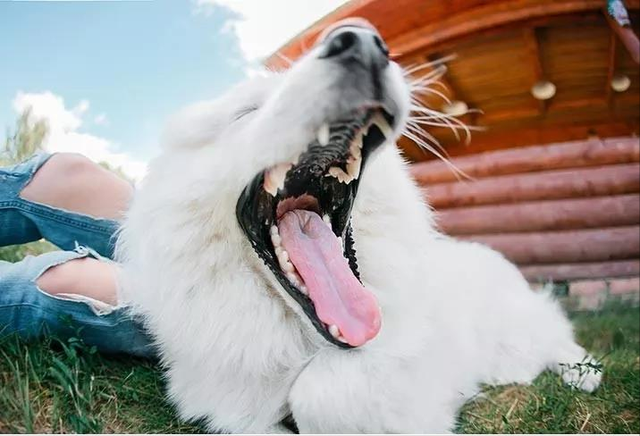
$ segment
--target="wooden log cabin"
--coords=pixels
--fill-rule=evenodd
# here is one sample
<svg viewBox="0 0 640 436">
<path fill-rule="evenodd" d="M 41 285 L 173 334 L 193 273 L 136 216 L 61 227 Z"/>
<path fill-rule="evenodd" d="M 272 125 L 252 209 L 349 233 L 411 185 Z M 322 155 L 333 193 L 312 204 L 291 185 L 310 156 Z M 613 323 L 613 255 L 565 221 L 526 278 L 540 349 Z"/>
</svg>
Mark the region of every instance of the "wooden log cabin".
<svg viewBox="0 0 640 436">
<path fill-rule="evenodd" d="M 457 175 L 445 164 L 405 137 L 398 144 L 412 163 L 412 173 L 437 213 L 442 230 L 459 238 L 487 243 L 516 263 L 531 281 L 565 281 L 600 278 L 637 277 L 640 273 L 640 144 L 638 139 L 640 108 L 638 58 L 639 0 L 612 1 L 600 0 L 352 0 L 308 28 L 267 60 L 268 67 L 286 68 L 285 59 L 297 59 L 327 25 L 347 17 L 360 16 L 375 24 L 388 44 L 392 57 L 406 68 L 436 62 L 413 73 L 418 77 L 437 67 L 438 60 L 446 58 L 447 73 L 440 79 L 442 95 L 422 95 L 422 104 L 452 115 L 475 128 L 468 142 L 450 129 L 436 126 L 427 130 L 440 144 L 454 165 L 468 177 Z M 624 5 L 629 15 L 631 26 L 612 17 L 608 8 Z"/>
</svg>

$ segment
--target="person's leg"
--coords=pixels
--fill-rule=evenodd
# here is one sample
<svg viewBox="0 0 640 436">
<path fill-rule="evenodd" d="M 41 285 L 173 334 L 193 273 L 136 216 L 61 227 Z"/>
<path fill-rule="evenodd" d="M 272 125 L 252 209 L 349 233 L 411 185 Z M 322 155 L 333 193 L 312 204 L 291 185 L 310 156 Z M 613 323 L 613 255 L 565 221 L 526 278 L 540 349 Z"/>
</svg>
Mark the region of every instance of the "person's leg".
<svg viewBox="0 0 640 436">
<path fill-rule="evenodd" d="M 77 244 L 91 247 L 105 257 L 112 257 L 115 241 L 113 236 L 118 227 L 117 219 L 121 217 L 134 190 L 127 182 L 84 157 L 73 154 L 63 153 L 54 155 L 40 154 L 19 165 L 0 169 L 0 246 L 23 243 L 45 238 L 64 250 L 72 250 Z"/>
<path fill-rule="evenodd" d="M 37 279 L 36 283 L 39 288 L 52 296 L 65 294 L 80 295 L 114 306 L 118 304 L 116 284 L 116 270 L 115 265 L 87 257 L 72 260 L 48 269 Z"/>
<path fill-rule="evenodd" d="M 132 194 L 132 187 L 126 182 L 82 156 L 71 154 L 40 154 L 16 166 L 0 169 L 0 246 L 29 242 L 44 238 L 65 250 L 27 258 L 14 264 L 0 261 L 0 334 L 16 333 L 32 339 L 48 331 L 62 336 L 74 333 L 62 320 L 71 316 L 87 342 L 103 351 L 146 355 L 150 353 L 147 337 L 143 333 L 140 325 L 129 318 L 127 309 L 117 304 L 116 265 L 99 257 L 98 253 L 109 258 L 112 254 L 115 241 L 113 237 L 118 225 L 116 220 L 122 216 Z M 83 246 L 88 246 L 98 252 L 94 254 Z"/>
<path fill-rule="evenodd" d="M 20 195 L 22 199 L 60 209 L 101 219 L 118 220 L 122 218 L 133 192 L 133 188 L 130 184 L 113 173 L 101 167 L 82 155 L 69 153 L 59 153 L 51 156 L 37 171 L 31 180 L 22 190 Z"/>
<path fill-rule="evenodd" d="M 0 337 L 16 334 L 26 339 L 36 339 L 46 334 L 51 334 L 62 339 L 78 335 L 90 346 L 96 346 L 99 351 L 109 353 L 123 353 L 152 358 L 155 354 L 150 338 L 145 334 L 141 324 L 132 318 L 127 308 L 107 300 L 116 294 L 117 283 L 116 278 L 117 264 L 101 258 L 81 246 L 75 251 L 56 251 L 35 257 L 29 256 L 17 263 L 0 262 Z"/>
</svg>

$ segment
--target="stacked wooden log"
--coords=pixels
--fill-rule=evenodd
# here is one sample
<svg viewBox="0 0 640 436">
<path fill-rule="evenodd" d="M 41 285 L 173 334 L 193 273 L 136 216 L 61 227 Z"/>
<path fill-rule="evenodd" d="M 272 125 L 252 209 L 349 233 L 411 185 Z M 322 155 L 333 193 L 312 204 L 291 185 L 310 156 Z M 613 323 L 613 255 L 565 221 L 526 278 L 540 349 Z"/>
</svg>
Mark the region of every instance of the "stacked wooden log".
<svg viewBox="0 0 640 436">
<path fill-rule="evenodd" d="M 412 165 L 413 176 L 423 187 L 428 201 L 436 210 L 440 227 L 446 233 L 465 239 L 485 243 L 500 251 L 519 266 L 527 278 L 533 281 L 587 279 L 592 278 L 638 276 L 640 272 L 640 141 L 636 138 L 592 139 L 583 141 L 512 149 L 465 156 L 450 161 L 468 177 L 457 175 L 441 161 L 429 161 Z"/>
</svg>

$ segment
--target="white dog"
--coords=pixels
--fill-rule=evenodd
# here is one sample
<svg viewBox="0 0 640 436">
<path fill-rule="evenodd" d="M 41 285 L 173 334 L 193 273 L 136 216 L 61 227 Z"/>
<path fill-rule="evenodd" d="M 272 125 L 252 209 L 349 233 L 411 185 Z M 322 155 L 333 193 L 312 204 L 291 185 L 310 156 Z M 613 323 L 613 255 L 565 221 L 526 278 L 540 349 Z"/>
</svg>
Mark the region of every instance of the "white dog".
<svg viewBox="0 0 640 436">
<path fill-rule="evenodd" d="M 547 294 L 533 293 L 517 269 L 498 253 L 478 244 L 460 242 L 438 233 L 433 218 L 394 143 L 403 130 L 410 112 L 410 90 L 401 67 L 389 60 L 386 47 L 374 29 L 361 21 L 352 21 L 329 28 L 313 49 L 284 73 L 248 81 L 216 101 L 197 104 L 177 116 L 169 130 L 169 146 L 152 166 L 132 205 L 118 244 L 123 267 L 122 298 L 143 314 L 166 364 L 169 395 L 184 419 L 204 419 L 209 429 L 236 432 L 285 432 L 283 420 L 291 415 L 301 432 L 452 432 L 459 407 L 479 390 L 479 384 L 529 383 L 546 368 L 562 373 L 565 382 L 592 392 L 600 382 L 599 371 L 581 371 L 582 363 L 592 364 L 592 358 L 573 340 L 572 327 L 557 304 Z"/>
</svg>

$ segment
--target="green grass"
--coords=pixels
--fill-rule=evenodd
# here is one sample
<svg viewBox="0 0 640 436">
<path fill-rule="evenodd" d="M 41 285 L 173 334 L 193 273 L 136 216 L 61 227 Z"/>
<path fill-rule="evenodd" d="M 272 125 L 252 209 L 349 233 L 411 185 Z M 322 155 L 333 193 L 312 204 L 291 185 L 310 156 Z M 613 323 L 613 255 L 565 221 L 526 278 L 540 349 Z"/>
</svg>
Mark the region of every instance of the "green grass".
<svg viewBox="0 0 640 436">
<path fill-rule="evenodd" d="M 94 433 L 199 432 L 197 428 L 178 421 L 172 409 L 163 399 L 163 381 L 160 373 L 154 364 L 147 361 L 124 357 L 104 357 L 74 339 L 63 343 L 53 340 L 32 345 L 13 338 L 0 342 L 0 432 L 33 432 L 40 433 L 61 432 Z"/>
<path fill-rule="evenodd" d="M 601 359 L 604 367 L 603 381 L 596 393 L 590 394 L 570 389 L 564 385 L 558 375 L 547 372 L 538 377 L 531 386 L 518 386 L 488 387 L 478 399 L 464 407 L 461 413 L 459 431 L 473 433 L 639 433 L 640 427 L 640 310 L 636 307 L 611 304 L 600 312 L 573 314 L 573 319 L 579 343 Z"/>
<path fill-rule="evenodd" d="M 147 432 L 186 433 L 202 431 L 198 427 L 182 423 L 176 417 L 172 408 L 163 398 L 163 382 L 161 374 L 153 363 L 131 358 L 101 356 L 74 339 L 63 343 L 53 340 L 29 344 L 13 338 L 0 342 L 0 432 Z M 603 359 L 604 379 L 600 389 L 591 395 L 572 390 L 562 384 L 558 375 L 544 373 L 530 386 L 510 386 L 485 389 L 485 395 L 464 407 L 461 413 L 458 431 L 480 433 L 506 432 L 553 433 L 581 432 L 640 433 L 640 311 L 634 307 L 615 305 L 597 313 L 573 315 L 580 343 Z"/>
</svg>

